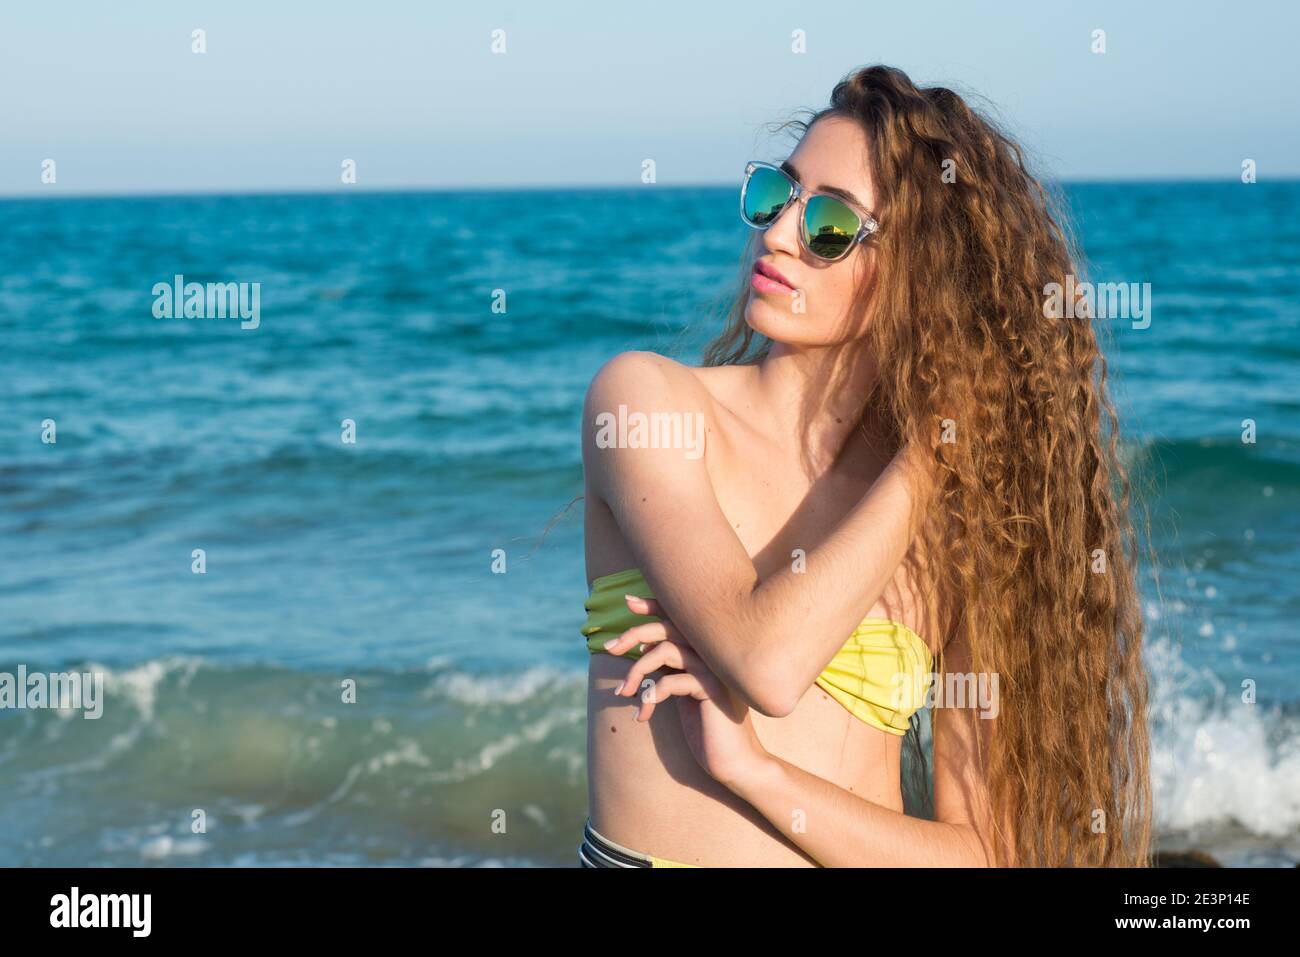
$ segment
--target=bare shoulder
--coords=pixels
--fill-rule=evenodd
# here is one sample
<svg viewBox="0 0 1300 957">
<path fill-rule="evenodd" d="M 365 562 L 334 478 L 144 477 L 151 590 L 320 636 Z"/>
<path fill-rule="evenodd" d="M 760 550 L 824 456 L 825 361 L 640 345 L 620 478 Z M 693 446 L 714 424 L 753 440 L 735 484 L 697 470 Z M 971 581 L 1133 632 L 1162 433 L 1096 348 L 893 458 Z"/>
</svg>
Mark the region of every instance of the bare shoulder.
<svg viewBox="0 0 1300 957">
<path fill-rule="evenodd" d="M 614 411 L 619 404 L 635 405 L 642 411 L 651 411 L 648 405 L 656 403 L 669 408 L 693 403 L 697 406 L 705 394 L 698 370 L 665 356 L 646 351 L 627 351 L 616 355 L 604 363 L 592 379 L 586 395 L 586 406 L 589 411 Z"/>
<path fill-rule="evenodd" d="M 629 489 L 656 485 L 661 492 L 671 488 L 684 495 L 708 477 L 703 462 L 713 415 L 712 400 L 693 368 L 653 352 L 629 351 L 614 356 L 597 371 L 588 388 L 583 408 L 582 443 L 584 465 L 589 485 L 608 503 L 612 494 L 628 494 Z"/>
</svg>

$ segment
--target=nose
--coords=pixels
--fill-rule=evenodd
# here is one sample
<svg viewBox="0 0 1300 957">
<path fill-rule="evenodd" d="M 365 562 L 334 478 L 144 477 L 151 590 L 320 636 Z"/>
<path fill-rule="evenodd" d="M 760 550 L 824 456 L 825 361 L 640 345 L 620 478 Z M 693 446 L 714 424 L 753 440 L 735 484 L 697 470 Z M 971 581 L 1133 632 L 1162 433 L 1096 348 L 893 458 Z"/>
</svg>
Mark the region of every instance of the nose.
<svg viewBox="0 0 1300 957">
<path fill-rule="evenodd" d="M 802 204 L 798 199 L 787 205 L 762 234 L 763 244 L 768 252 L 784 252 L 796 259 L 800 258 L 799 226 Z"/>
</svg>

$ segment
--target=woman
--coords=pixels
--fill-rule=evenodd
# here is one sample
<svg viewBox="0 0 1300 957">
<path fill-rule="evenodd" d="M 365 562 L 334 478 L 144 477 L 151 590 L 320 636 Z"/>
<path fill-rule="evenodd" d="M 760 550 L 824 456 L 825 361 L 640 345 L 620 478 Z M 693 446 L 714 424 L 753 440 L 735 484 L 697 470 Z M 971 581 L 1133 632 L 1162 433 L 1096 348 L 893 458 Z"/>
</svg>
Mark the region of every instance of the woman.
<svg viewBox="0 0 1300 957">
<path fill-rule="evenodd" d="M 584 866 L 866 866 L 1145 865 L 1150 835 L 1146 702 L 1127 477 L 1116 458 L 1117 423 L 1091 321 L 1054 317 L 1045 294 L 1077 267 L 1043 188 L 1026 172 L 1018 149 L 947 88 L 918 88 L 899 70 L 875 66 L 852 73 L 802 128 L 799 145 L 781 167 L 750 163 L 742 193 L 742 215 L 754 229 L 753 274 L 701 369 L 643 352 L 618 355 L 595 375 L 583 408 L 588 598 L 590 816 L 580 853 Z M 928 690 L 933 690 L 933 821 L 903 814 L 900 744 Z M 682 441 L 702 425 L 699 445 Z"/>
</svg>

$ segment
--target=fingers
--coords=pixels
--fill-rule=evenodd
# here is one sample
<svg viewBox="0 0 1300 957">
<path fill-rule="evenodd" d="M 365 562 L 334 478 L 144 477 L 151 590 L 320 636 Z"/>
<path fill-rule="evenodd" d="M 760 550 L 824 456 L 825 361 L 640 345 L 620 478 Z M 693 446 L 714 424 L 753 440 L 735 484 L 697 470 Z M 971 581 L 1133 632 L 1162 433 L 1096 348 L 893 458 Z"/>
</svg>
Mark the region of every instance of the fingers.
<svg viewBox="0 0 1300 957">
<path fill-rule="evenodd" d="M 659 617 L 659 621 L 642 624 L 628 629 L 618 636 L 611 639 L 603 645 L 605 652 L 621 656 L 637 647 L 671 640 L 687 646 L 685 638 L 666 615 L 661 604 L 656 599 L 648 599 L 629 594 L 624 596 L 628 608 L 635 614 L 648 617 Z"/>
<path fill-rule="evenodd" d="M 709 697 L 695 676 L 685 672 L 676 672 L 664 676 L 657 680 L 649 679 L 649 685 L 641 695 L 642 704 L 637 709 L 634 720 L 641 722 L 649 721 L 657 703 L 674 696 L 686 696 L 702 699 Z"/>
<path fill-rule="evenodd" d="M 660 621 L 638 625 L 628 629 L 605 644 L 603 649 L 610 654 L 621 655 L 641 645 L 653 644 L 669 640 L 680 640 L 681 635 L 669 621 Z"/>
<path fill-rule="evenodd" d="M 665 641 L 656 645 L 630 667 L 627 677 L 614 693 L 625 697 L 640 692 L 642 704 L 637 708 L 636 721 L 648 721 L 657 702 L 674 695 L 688 695 L 700 699 L 717 698 L 724 690 L 718 679 L 693 649 L 671 641 Z M 679 669 L 656 679 L 649 677 L 650 673 L 665 668 Z"/>
<path fill-rule="evenodd" d="M 723 693 L 723 686 L 721 681 L 695 650 L 687 646 L 677 645 L 677 650 L 680 656 L 682 663 L 679 668 L 694 675 L 702 687 L 706 697 L 713 698 L 721 698 Z"/>
<path fill-rule="evenodd" d="M 656 645 L 644 654 L 631 665 L 624 683 L 614 693 L 623 696 L 628 696 L 639 687 L 642 680 L 653 671 L 666 667 L 685 671 L 686 666 L 682 648 L 671 641 L 664 641 Z"/>
<path fill-rule="evenodd" d="M 628 594 L 624 597 L 628 608 L 634 613 L 640 615 L 668 618 L 659 602 L 652 598 L 648 599 Z"/>
<path fill-rule="evenodd" d="M 682 662 L 676 666 L 681 671 L 688 671 L 697 678 L 702 686 L 711 697 L 723 688 L 722 682 L 696 650 L 689 645 L 683 645 L 678 642 L 673 643 Z"/>
</svg>

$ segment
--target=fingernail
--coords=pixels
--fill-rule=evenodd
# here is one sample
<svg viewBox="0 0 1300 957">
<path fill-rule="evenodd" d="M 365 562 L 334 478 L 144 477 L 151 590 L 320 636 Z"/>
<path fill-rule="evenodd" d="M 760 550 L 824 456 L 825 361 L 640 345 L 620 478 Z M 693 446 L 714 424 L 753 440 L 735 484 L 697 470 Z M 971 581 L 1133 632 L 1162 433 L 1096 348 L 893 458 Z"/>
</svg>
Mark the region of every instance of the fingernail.
<svg viewBox="0 0 1300 957">
<path fill-rule="evenodd" d="M 608 640 L 603 643 L 603 647 L 607 650 L 611 648 L 618 640 L 617 636 Z"/>
<path fill-rule="evenodd" d="M 640 720 L 641 712 L 641 708 L 639 704 L 634 711 L 634 717 L 636 720 Z"/>
<path fill-rule="evenodd" d="M 641 600 L 638 596 L 630 594 L 625 594 L 625 600 Z"/>
<path fill-rule="evenodd" d="M 614 693 L 616 695 L 621 695 L 626 685 L 626 680 L 625 678 L 615 690 Z"/>
</svg>

